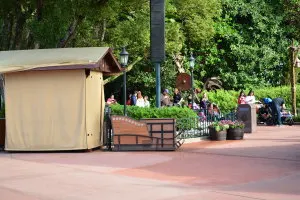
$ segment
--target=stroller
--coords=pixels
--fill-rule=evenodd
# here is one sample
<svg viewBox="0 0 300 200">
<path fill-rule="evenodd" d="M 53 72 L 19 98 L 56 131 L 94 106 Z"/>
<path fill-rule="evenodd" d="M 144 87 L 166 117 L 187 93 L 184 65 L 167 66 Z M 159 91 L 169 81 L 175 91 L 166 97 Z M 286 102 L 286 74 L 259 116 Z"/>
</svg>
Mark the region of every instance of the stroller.
<svg viewBox="0 0 300 200">
<path fill-rule="evenodd" d="M 269 125 L 270 126 L 275 125 L 275 116 L 272 116 L 272 110 L 271 106 L 272 100 L 269 98 L 264 98 L 262 102 L 264 102 L 263 103 L 258 110 L 258 117 L 257 119 L 258 123 L 263 124 Z M 283 110 L 282 108 L 281 113 L 281 119 L 284 124 L 292 125 L 294 124 L 293 115 L 287 110 Z"/>
</svg>

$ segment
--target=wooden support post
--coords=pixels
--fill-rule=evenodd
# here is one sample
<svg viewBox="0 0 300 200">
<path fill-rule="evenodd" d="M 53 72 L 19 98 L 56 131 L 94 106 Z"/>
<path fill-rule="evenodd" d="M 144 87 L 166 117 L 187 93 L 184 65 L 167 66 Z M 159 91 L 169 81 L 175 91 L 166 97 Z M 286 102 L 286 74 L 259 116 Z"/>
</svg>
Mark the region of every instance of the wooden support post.
<svg viewBox="0 0 300 200">
<path fill-rule="evenodd" d="M 294 41 L 292 41 L 292 46 L 290 48 L 290 70 L 291 86 L 292 104 L 292 112 L 295 117 L 297 115 L 296 100 L 296 75 L 295 70 L 297 62 L 296 64 L 296 62 L 299 50 L 300 50 L 300 47 L 298 47 L 294 46 Z"/>
</svg>

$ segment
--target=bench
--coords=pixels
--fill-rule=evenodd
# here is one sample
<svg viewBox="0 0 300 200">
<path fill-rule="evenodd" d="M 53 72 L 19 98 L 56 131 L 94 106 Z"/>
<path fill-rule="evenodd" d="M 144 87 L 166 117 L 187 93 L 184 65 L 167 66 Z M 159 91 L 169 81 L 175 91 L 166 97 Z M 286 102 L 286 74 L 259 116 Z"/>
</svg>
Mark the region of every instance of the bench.
<svg viewBox="0 0 300 200">
<path fill-rule="evenodd" d="M 138 121 L 128 117 L 124 116 L 111 116 L 111 121 L 113 136 L 112 142 L 113 140 L 112 150 L 116 151 L 129 150 L 127 151 L 138 150 L 175 150 L 177 146 L 175 139 L 175 119 L 143 119 Z"/>
</svg>

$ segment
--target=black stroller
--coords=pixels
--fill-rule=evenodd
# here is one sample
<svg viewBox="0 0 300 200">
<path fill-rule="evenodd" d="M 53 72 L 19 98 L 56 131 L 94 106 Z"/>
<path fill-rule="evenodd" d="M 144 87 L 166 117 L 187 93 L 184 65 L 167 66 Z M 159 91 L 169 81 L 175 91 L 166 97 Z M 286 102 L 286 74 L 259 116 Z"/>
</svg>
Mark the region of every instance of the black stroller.
<svg viewBox="0 0 300 200">
<path fill-rule="evenodd" d="M 258 120 L 257 120 L 259 124 L 265 124 L 270 126 L 275 125 L 275 118 L 277 116 L 272 116 L 272 112 L 271 105 L 272 100 L 269 98 L 264 98 L 262 102 L 263 102 L 258 110 Z M 287 110 L 281 110 L 281 119 L 283 124 L 292 125 L 294 124 L 293 115 Z"/>
</svg>

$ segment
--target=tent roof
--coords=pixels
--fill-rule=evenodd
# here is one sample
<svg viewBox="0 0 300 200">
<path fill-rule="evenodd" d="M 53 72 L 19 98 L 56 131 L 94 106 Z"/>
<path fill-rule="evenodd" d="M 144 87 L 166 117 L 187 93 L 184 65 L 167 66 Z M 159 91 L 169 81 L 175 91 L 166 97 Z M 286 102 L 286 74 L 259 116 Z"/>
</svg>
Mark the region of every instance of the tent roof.
<svg viewBox="0 0 300 200">
<path fill-rule="evenodd" d="M 22 50 L 4 51 L 0 51 L 0 73 L 6 73 L 19 71 L 32 70 L 47 70 L 70 69 L 94 69 L 108 74 L 112 73 L 112 74 L 120 72 L 122 70 L 121 67 L 113 55 L 111 49 L 108 47 L 87 47 L 83 48 L 67 48 L 45 49 Z"/>
</svg>

